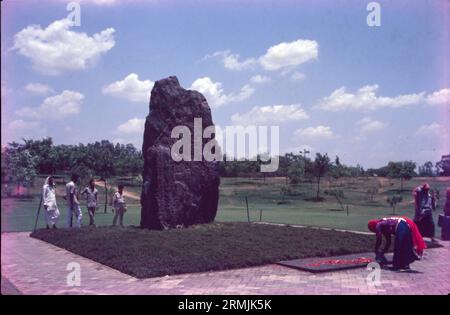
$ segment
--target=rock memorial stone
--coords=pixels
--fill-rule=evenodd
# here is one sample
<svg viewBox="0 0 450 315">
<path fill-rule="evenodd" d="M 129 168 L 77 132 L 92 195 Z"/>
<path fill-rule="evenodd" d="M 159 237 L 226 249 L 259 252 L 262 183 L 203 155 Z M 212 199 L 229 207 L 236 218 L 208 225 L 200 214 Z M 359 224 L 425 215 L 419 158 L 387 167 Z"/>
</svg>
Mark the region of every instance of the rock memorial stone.
<svg viewBox="0 0 450 315">
<path fill-rule="evenodd" d="M 177 161 L 171 157 L 171 148 L 178 139 L 171 136 L 174 126 L 186 126 L 193 135 L 194 133 L 194 120 L 201 118 L 202 126 L 201 133 L 207 126 L 214 126 L 210 108 L 204 96 L 200 92 L 183 89 L 175 76 L 171 77 L 156 81 L 151 92 L 150 105 L 150 112 L 146 119 L 143 144 L 142 149 L 144 161 L 143 182 L 141 196 L 141 228 L 156 229 L 166 229 L 184 227 L 195 224 L 213 222 L 217 212 L 219 193 L 218 189 L 220 181 L 219 172 L 219 162 L 202 159 L 189 161 L 185 160 Z M 200 145 L 202 149 L 208 142 L 215 141 L 214 136 L 200 140 Z M 194 156 L 194 146 L 199 144 L 198 139 L 196 144 L 192 136 L 191 145 L 192 151 L 190 155 Z"/>
</svg>

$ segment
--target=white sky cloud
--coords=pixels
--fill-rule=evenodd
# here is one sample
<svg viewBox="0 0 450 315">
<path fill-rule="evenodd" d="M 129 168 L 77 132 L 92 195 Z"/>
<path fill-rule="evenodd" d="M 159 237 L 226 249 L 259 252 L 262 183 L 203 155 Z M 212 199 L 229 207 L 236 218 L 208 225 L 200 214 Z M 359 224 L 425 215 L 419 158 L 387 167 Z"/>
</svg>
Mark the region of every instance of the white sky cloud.
<svg viewBox="0 0 450 315">
<path fill-rule="evenodd" d="M 446 132 L 445 128 L 441 124 L 434 122 L 428 125 L 424 125 L 420 126 L 416 132 L 417 135 L 424 136 L 442 136 L 446 134 Z"/>
<path fill-rule="evenodd" d="M 31 93 L 42 95 L 50 94 L 51 93 L 55 91 L 48 85 L 39 83 L 29 83 L 25 86 L 25 90 Z"/>
<path fill-rule="evenodd" d="M 213 81 L 208 77 L 203 77 L 194 81 L 189 89 L 198 91 L 204 95 L 208 102 L 211 107 L 219 107 L 228 103 L 235 102 L 239 102 L 244 100 L 251 96 L 254 92 L 254 88 L 247 84 L 243 86 L 238 94 L 233 93 L 227 94 L 224 91 L 222 87 L 222 83 Z"/>
<path fill-rule="evenodd" d="M 14 120 L 9 123 L 8 126 L 9 129 L 14 131 L 15 132 L 19 132 L 27 130 L 32 130 L 40 127 L 40 126 L 39 122 L 34 121 L 28 122 L 30 121 L 25 121 L 21 119 L 16 119 L 18 120 Z"/>
<path fill-rule="evenodd" d="M 313 40 L 306 40 L 300 39 L 292 42 L 283 42 L 273 46 L 268 49 L 265 55 L 261 56 L 259 59 L 260 63 L 264 69 L 269 71 L 278 70 L 284 68 L 291 68 L 312 60 L 318 59 L 318 43 Z"/>
<path fill-rule="evenodd" d="M 18 53 L 30 59 L 33 69 L 41 73 L 55 75 L 67 71 L 83 70 L 93 65 L 100 56 L 110 50 L 115 45 L 113 28 L 109 28 L 90 36 L 85 33 L 70 30 L 72 22 L 67 19 L 62 19 L 51 23 L 47 28 L 42 29 L 40 25 L 31 25 L 23 29 L 14 36 L 14 44 L 13 49 L 18 51 Z"/>
<path fill-rule="evenodd" d="M 133 119 L 130 119 L 124 123 L 119 125 L 116 130 L 118 132 L 116 133 L 133 134 L 142 134 L 144 131 L 145 123 L 145 119 L 135 118 L 131 118 Z"/>
<path fill-rule="evenodd" d="M 380 121 L 379 120 L 375 120 L 369 117 L 364 117 L 356 123 L 359 127 L 360 125 L 360 130 L 363 132 L 371 132 L 381 130 L 385 128 L 388 124 Z"/>
<path fill-rule="evenodd" d="M 239 61 L 240 56 L 237 54 L 233 54 L 228 50 L 224 50 L 226 51 L 218 51 L 213 53 L 213 54 L 205 56 L 204 60 L 205 59 L 208 59 L 213 57 L 217 57 L 221 58 L 221 60 L 225 68 L 231 70 L 239 71 L 251 68 L 257 63 L 257 60 L 253 58 L 249 58 L 243 61 Z"/>
<path fill-rule="evenodd" d="M 75 115 L 79 113 L 85 95 L 75 91 L 65 90 L 62 93 L 54 96 L 48 97 L 36 108 L 32 107 L 23 107 L 15 112 L 17 115 L 23 117 L 35 119 L 41 119 L 60 120 L 65 118 L 69 116 Z"/>
<path fill-rule="evenodd" d="M 47 132 L 46 125 L 38 121 L 29 121 L 21 119 L 15 119 L 6 124 L 5 125 L 5 134 L 8 134 L 13 137 L 17 141 L 24 138 L 27 139 L 36 139 L 47 136 Z"/>
<path fill-rule="evenodd" d="M 299 65 L 318 58 L 318 43 L 312 40 L 299 39 L 291 42 L 283 42 L 270 47 L 266 52 L 266 53 L 258 58 L 248 58 L 240 61 L 240 56 L 237 54 L 232 54 L 230 50 L 218 51 L 204 57 L 203 60 L 218 56 L 226 69 L 238 71 L 253 68 L 257 64 L 265 70 L 271 71 L 291 69 Z"/>
<path fill-rule="evenodd" d="M 429 94 L 428 95 L 426 99 L 427 103 L 431 105 L 446 105 L 444 104 L 450 105 L 450 88 L 446 88 Z"/>
<path fill-rule="evenodd" d="M 258 125 L 279 124 L 292 121 L 296 121 L 308 119 L 309 117 L 308 115 L 300 105 L 296 104 L 290 105 L 284 105 L 262 106 L 261 107 L 255 106 L 249 111 L 245 113 L 241 114 L 235 113 L 237 114 L 232 115 L 231 120 L 234 124 L 239 125 Z"/>
<path fill-rule="evenodd" d="M 103 94 L 110 95 L 114 97 L 128 100 L 133 102 L 137 102 L 148 103 L 150 98 L 150 93 L 155 82 L 148 80 L 143 81 L 139 80 L 138 74 L 131 73 L 120 81 L 113 82 L 107 86 L 103 87 L 102 92 Z"/>
<path fill-rule="evenodd" d="M 328 96 L 323 98 L 315 107 L 327 111 L 333 111 L 333 112 L 345 110 L 368 111 L 389 107 L 394 108 L 418 104 L 424 100 L 425 92 L 423 92 L 412 94 L 408 94 L 391 97 L 377 96 L 376 93 L 379 87 L 376 83 L 375 85 L 367 85 L 362 87 L 355 93 L 350 93 L 346 92 L 346 88 L 342 87 L 334 91 Z"/>
<path fill-rule="evenodd" d="M 256 75 L 250 78 L 250 82 L 255 84 L 259 84 L 271 82 L 271 78 L 267 76 L 261 75 Z"/>
<path fill-rule="evenodd" d="M 293 80 L 302 80 L 306 78 L 306 75 L 300 72 L 295 72 L 289 77 Z"/>
<path fill-rule="evenodd" d="M 297 138 L 303 139 L 318 140 L 324 140 L 336 138 L 335 134 L 333 132 L 329 126 L 326 126 L 320 125 L 316 127 L 309 127 L 302 129 L 297 129 L 294 133 L 294 137 Z"/>
</svg>

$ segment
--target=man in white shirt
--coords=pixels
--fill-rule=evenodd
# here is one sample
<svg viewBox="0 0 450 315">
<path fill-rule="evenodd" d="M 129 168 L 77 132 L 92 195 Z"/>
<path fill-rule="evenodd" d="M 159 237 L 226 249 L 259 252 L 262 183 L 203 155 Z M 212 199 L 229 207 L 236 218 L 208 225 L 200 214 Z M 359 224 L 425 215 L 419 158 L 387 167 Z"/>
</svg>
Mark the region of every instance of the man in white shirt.
<svg viewBox="0 0 450 315">
<path fill-rule="evenodd" d="M 77 189 L 76 184 L 79 180 L 79 176 L 74 174 L 71 177 L 71 181 L 69 181 L 66 185 L 66 199 L 68 208 L 67 225 L 69 228 L 72 227 L 72 217 L 74 213 L 77 220 L 77 227 L 81 227 L 82 214 L 78 199 L 77 198 Z"/>
</svg>

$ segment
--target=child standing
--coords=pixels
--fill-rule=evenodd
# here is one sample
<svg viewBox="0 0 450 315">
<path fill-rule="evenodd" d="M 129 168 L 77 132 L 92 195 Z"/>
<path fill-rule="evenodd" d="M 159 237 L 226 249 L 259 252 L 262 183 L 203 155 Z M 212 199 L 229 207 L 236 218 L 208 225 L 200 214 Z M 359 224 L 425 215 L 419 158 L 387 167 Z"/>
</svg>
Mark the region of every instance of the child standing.
<svg viewBox="0 0 450 315">
<path fill-rule="evenodd" d="M 81 195 L 85 195 L 86 199 L 86 203 L 90 220 L 90 221 L 89 225 L 95 227 L 94 217 L 97 206 L 98 196 L 98 191 L 95 187 L 95 179 L 91 178 L 89 182 L 89 186 L 84 189 L 81 193 Z"/>
<path fill-rule="evenodd" d="M 120 184 L 118 186 L 118 192 L 115 193 L 113 197 L 113 211 L 115 211 L 115 215 L 113 221 L 113 226 L 115 226 L 117 222 L 117 218 L 119 218 L 119 223 L 122 228 L 123 226 L 123 218 L 124 214 L 127 210 L 127 209 L 123 193 L 124 185 Z"/>
</svg>

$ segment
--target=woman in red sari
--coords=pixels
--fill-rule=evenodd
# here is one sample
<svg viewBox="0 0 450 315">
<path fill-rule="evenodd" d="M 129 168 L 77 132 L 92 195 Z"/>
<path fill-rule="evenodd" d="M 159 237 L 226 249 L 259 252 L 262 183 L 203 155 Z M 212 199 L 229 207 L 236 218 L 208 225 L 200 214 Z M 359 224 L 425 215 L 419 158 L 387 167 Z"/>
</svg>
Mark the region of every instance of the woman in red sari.
<svg viewBox="0 0 450 315">
<path fill-rule="evenodd" d="M 426 246 L 415 223 L 407 217 L 390 217 L 379 220 L 370 220 L 368 223 L 368 229 L 376 234 L 375 252 L 377 261 L 381 263 L 388 263 L 384 255 L 389 249 L 391 242 L 391 236 L 395 235 L 394 246 L 393 269 L 396 270 L 404 269 L 405 270 L 410 269 L 409 265 L 413 262 L 420 259 Z M 384 247 L 380 252 L 380 248 L 382 241 L 382 236 L 385 236 L 386 242 Z"/>
</svg>

